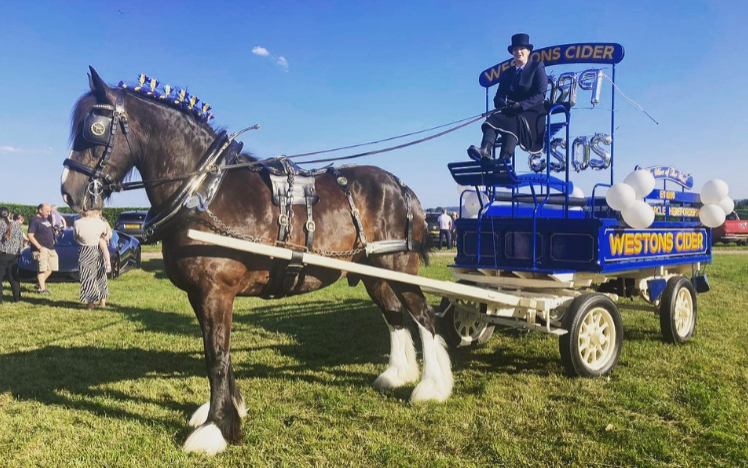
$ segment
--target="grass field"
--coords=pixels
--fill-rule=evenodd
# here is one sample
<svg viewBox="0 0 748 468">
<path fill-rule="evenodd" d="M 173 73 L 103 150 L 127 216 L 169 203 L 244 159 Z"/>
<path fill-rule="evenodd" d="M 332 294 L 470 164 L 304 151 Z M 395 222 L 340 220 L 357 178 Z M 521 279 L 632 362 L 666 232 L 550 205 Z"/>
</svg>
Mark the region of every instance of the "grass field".
<svg viewBox="0 0 748 468">
<path fill-rule="evenodd" d="M 78 284 L 52 283 L 52 296 L 35 295 L 25 283 L 23 304 L 11 304 L 7 286 L 0 312 L 0 467 L 153 467 L 356 466 L 391 467 L 552 466 L 723 467 L 748 466 L 748 255 L 717 255 L 708 270 L 712 291 L 700 296 L 696 337 L 683 347 L 663 344 L 656 315 L 623 310 L 625 338 L 621 360 L 609 379 L 568 379 L 562 372 L 556 338 L 507 330 L 496 334 L 484 347 L 452 351 L 455 379 L 454 395 L 444 404 L 408 404 L 411 387 L 381 394 L 369 384 L 384 370 L 389 349 L 386 326 L 362 287 L 348 288 L 345 282 L 306 296 L 275 301 L 244 298 L 236 300 L 232 355 L 238 383 L 249 406 L 242 443 L 213 458 L 182 454 L 181 446 L 189 432 L 186 419 L 209 395 L 198 325 L 184 294 L 167 282 L 159 259 L 146 259 L 142 268 L 111 282 L 111 307 L 88 312 L 78 302 Z M 423 275 L 447 280 L 450 257 L 437 257 Z"/>
</svg>

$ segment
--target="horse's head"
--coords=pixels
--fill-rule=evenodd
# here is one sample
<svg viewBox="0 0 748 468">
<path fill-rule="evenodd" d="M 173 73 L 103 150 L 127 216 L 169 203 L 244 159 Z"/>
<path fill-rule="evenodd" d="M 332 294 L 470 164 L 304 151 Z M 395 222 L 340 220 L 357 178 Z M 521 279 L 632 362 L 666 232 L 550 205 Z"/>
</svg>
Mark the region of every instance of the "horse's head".
<svg viewBox="0 0 748 468">
<path fill-rule="evenodd" d="M 61 189 L 63 200 L 75 211 L 94 209 L 102 209 L 104 200 L 112 193 L 112 184 L 121 181 L 136 163 L 136 150 L 142 145 L 132 133 L 125 109 L 125 94 L 123 90 L 116 90 L 108 87 L 94 69 L 90 68 L 89 80 L 91 92 L 80 98 L 74 109 L 72 117 L 71 133 L 72 151 L 65 161 L 61 181 Z"/>
<path fill-rule="evenodd" d="M 144 181 L 179 176 L 194 170 L 195 159 L 206 149 L 215 138 L 215 131 L 202 119 L 195 117 L 194 113 L 142 95 L 129 89 L 113 88 L 108 87 L 95 70 L 90 68 L 89 82 L 91 91 L 80 98 L 73 110 L 71 132 L 72 151 L 65 161 L 61 181 L 62 199 L 75 211 L 101 209 L 104 202 L 134 168 L 138 169 Z M 156 205 L 175 189 L 174 183 L 145 184 L 151 203 Z"/>
</svg>

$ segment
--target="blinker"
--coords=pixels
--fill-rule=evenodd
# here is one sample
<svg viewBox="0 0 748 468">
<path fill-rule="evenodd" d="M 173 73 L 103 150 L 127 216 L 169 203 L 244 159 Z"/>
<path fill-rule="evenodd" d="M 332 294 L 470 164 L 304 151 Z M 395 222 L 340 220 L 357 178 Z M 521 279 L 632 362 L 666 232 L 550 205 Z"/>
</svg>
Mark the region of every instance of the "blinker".
<svg viewBox="0 0 748 468">
<path fill-rule="evenodd" d="M 96 114 L 91 111 L 86 117 L 83 125 L 82 134 L 85 140 L 98 145 L 106 145 L 109 141 L 109 134 L 111 130 L 112 117 L 108 116 L 104 116 Z"/>
</svg>

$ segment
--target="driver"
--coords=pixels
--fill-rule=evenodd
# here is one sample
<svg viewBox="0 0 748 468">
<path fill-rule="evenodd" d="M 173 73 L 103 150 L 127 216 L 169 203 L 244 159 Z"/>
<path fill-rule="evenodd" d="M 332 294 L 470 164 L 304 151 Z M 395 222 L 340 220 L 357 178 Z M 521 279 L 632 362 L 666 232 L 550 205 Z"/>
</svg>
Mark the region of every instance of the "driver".
<svg viewBox="0 0 748 468">
<path fill-rule="evenodd" d="M 542 148 L 546 114 L 544 103 L 548 80 L 543 63 L 538 61 L 528 61 L 534 45 L 529 42 L 529 34 L 519 33 L 512 36 L 508 52 L 514 56 L 514 65 L 501 73 L 497 92 L 494 98 L 494 105 L 499 111 L 491 115 L 482 126 L 483 136 L 480 148 L 472 144 L 467 151 L 469 156 L 478 161 L 482 158 L 492 158 L 492 153 L 498 134 L 502 135 L 501 148 L 499 156 L 502 160 L 511 158 L 518 143 L 525 151 L 537 151 Z"/>
</svg>

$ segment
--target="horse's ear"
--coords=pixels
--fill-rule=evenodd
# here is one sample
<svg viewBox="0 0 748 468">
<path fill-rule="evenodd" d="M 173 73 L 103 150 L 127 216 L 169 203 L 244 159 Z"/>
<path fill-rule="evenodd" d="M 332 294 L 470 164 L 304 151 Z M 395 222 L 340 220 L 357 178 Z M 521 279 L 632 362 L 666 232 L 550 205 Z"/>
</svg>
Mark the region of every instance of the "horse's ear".
<svg viewBox="0 0 748 468">
<path fill-rule="evenodd" d="M 111 103 L 111 100 L 108 95 L 109 87 L 105 83 L 93 67 L 89 66 L 90 71 L 89 78 L 89 83 L 92 94 L 96 97 L 99 103 Z"/>
</svg>

